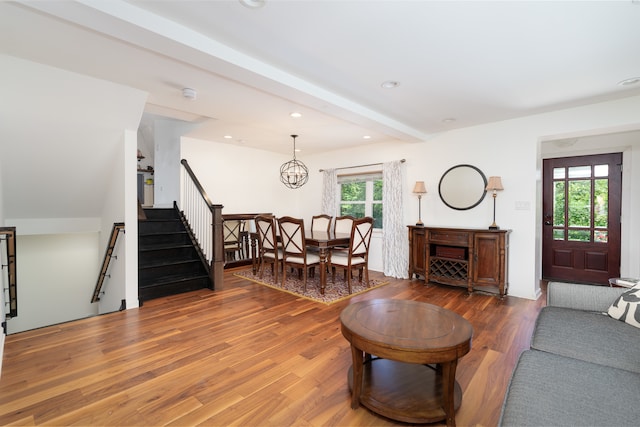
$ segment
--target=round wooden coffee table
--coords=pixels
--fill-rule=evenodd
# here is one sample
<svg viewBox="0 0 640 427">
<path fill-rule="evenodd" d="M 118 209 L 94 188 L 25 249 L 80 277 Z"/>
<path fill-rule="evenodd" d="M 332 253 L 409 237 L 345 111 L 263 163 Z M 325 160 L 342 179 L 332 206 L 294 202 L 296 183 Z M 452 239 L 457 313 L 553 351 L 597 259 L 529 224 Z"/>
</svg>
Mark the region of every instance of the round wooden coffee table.
<svg viewBox="0 0 640 427">
<path fill-rule="evenodd" d="M 356 409 L 361 404 L 378 414 L 400 421 L 412 423 L 429 423 L 444 420 L 451 426 L 455 426 L 455 410 L 460 406 L 462 398 L 461 388 L 455 379 L 455 375 L 458 359 L 470 351 L 473 329 L 470 323 L 456 313 L 437 306 L 421 302 L 405 300 L 376 299 L 354 303 L 343 310 L 340 317 L 342 333 L 351 345 L 353 364 L 349 372 L 349 383 L 352 393 L 351 408 Z"/>
</svg>

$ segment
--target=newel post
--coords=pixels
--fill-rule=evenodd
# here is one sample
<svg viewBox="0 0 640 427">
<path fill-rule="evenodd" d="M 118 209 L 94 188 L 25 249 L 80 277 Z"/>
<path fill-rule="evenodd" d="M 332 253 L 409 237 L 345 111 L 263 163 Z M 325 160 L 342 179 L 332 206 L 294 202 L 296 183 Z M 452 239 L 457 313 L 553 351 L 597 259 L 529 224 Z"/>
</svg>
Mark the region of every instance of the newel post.
<svg viewBox="0 0 640 427">
<path fill-rule="evenodd" d="M 224 237 L 223 232 L 222 205 L 211 205 L 212 219 L 212 229 L 213 255 L 211 263 L 210 276 L 212 282 L 215 290 L 223 289 L 224 265 Z"/>
</svg>

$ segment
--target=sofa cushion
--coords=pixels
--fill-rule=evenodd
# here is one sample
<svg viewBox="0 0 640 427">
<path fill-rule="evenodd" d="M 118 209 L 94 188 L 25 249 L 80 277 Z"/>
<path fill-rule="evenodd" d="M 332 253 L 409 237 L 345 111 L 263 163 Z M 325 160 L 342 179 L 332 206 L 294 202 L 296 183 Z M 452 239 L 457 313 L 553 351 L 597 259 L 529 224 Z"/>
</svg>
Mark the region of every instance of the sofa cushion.
<svg viewBox="0 0 640 427">
<path fill-rule="evenodd" d="M 640 375 L 621 370 L 534 350 L 526 350 L 520 357 L 511 379 L 503 405 L 499 426 L 637 426 L 640 419 L 640 406 L 634 403 L 640 389 Z"/>
<path fill-rule="evenodd" d="M 535 349 L 603 365 L 610 366 L 634 372 L 640 373 L 640 329 L 634 327 L 611 318 L 605 314 L 559 307 L 547 306 L 542 309 L 537 319 L 531 343 L 531 347 Z"/>
<path fill-rule="evenodd" d="M 607 314 L 614 319 L 623 321 L 640 329 L 640 284 L 634 286 L 624 293 L 614 301 L 608 309 Z"/>
</svg>

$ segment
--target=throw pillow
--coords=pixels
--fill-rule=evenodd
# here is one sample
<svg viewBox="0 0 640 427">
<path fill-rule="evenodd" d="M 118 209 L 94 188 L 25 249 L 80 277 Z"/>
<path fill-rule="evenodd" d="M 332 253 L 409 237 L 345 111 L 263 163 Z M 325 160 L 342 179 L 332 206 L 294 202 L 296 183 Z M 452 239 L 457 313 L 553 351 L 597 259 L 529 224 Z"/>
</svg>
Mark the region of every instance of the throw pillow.
<svg viewBox="0 0 640 427">
<path fill-rule="evenodd" d="M 613 303 L 608 309 L 607 314 L 611 317 L 625 322 L 636 327 L 640 328 L 640 284 L 638 284 L 622 294 Z"/>
</svg>

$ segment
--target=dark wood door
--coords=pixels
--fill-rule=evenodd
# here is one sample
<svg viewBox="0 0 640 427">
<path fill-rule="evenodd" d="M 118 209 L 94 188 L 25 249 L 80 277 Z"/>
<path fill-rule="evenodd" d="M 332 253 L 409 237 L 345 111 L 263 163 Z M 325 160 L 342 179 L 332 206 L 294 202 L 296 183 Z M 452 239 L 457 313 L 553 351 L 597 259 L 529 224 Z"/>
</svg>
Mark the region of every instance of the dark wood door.
<svg viewBox="0 0 640 427">
<path fill-rule="evenodd" d="M 618 277 L 620 273 L 620 218 L 621 210 L 622 152 L 609 154 L 547 159 L 543 160 L 543 258 L 542 273 L 544 279 L 606 284 L 611 277 Z"/>
</svg>

